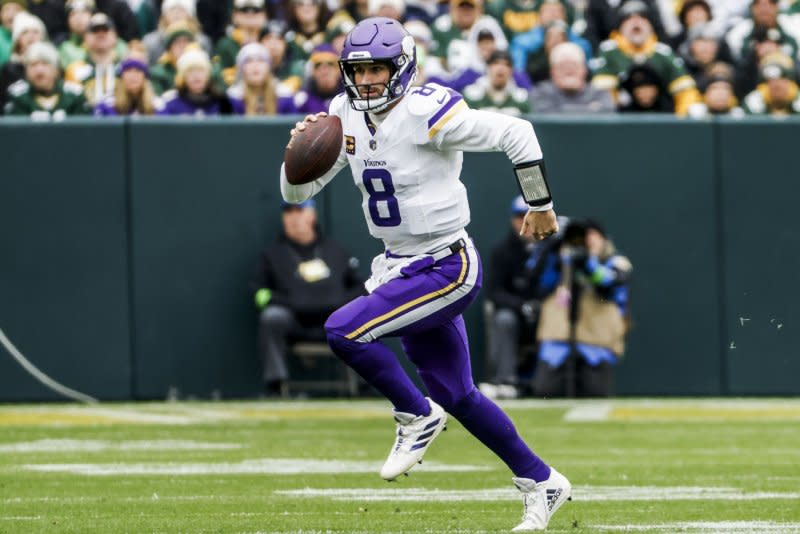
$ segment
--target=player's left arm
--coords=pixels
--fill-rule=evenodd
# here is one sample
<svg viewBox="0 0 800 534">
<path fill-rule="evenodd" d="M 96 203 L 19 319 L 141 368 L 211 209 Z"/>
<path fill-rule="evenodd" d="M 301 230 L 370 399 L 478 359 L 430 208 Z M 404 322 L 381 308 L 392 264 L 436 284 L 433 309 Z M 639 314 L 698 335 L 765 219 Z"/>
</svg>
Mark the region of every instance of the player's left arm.
<svg viewBox="0 0 800 534">
<path fill-rule="evenodd" d="M 532 125 L 528 121 L 502 114 L 470 109 L 462 101 L 452 105 L 455 111 L 443 124 L 441 119 L 429 130 L 430 142 L 441 150 L 458 150 L 472 152 L 482 152 L 499 151 L 505 152 L 514 165 L 514 171 L 524 198 L 529 203 L 529 211 L 524 220 L 521 235 L 532 235 L 538 239 L 542 239 L 558 231 L 558 225 L 546 176 L 542 151 Z"/>
</svg>

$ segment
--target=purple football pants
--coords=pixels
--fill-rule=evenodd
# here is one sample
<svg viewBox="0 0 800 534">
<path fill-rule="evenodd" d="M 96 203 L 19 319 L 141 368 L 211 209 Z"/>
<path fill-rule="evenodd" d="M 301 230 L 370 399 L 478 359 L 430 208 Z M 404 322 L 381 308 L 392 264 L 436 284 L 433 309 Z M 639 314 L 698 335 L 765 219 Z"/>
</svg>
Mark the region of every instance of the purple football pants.
<svg viewBox="0 0 800 534">
<path fill-rule="evenodd" d="M 407 375 L 394 354 L 380 339 L 385 336 L 400 337 L 405 352 L 414 365 L 431 398 L 462 423 L 465 428 L 502 459 L 516 476 L 542 481 L 549 477 L 550 469 L 522 440 L 508 416 L 495 404 L 478 391 L 473 382 L 466 329 L 461 314 L 476 297 L 482 282 L 482 268 L 477 251 L 470 242 L 467 247 L 435 263 L 429 258 L 415 262 L 403 269 L 403 275 L 376 288 L 372 294 L 355 299 L 332 314 L 325 325 L 328 341 L 333 351 L 371 385 L 387 397 L 397 411 L 426 416 L 431 410 L 423 395 Z"/>
</svg>

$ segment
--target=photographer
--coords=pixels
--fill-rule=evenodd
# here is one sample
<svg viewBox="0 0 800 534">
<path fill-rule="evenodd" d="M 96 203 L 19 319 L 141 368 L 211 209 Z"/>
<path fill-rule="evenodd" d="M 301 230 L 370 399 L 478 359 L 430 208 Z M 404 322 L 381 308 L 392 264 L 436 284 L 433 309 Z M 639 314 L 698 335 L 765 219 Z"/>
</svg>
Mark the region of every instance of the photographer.
<svg viewBox="0 0 800 534">
<path fill-rule="evenodd" d="M 616 253 L 614 246 L 598 222 L 587 220 L 572 220 L 567 225 L 562 236 L 553 239 L 534 268 L 538 296 L 543 299 L 538 324 L 539 355 L 534 380 L 534 393 L 544 397 L 561 396 L 603 397 L 611 395 L 613 388 L 613 369 L 624 348 L 624 337 L 628 327 L 628 283 L 632 269 L 630 261 L 625 257 Z"/>
</svg>

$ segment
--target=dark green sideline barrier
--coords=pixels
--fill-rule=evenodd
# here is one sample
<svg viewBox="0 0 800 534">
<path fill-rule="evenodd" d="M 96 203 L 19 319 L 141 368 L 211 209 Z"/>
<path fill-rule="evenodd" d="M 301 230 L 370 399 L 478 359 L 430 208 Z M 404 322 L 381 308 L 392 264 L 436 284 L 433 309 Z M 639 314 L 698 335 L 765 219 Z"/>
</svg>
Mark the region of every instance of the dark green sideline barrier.
<svg viewBox="0 0 800 534">
<path fill-rule="evenodd" d="M 7 119 L 0 122 L 0 327 L 25 355 L 45 373 L 75 389 L 106 399 L 131 398 L 131 346 L 128 253 L 128 193 L 125 132 L 123 121 L 100 122 L 89 120 L 43 126 Z M 0 347 L 0 401 L 59 398 L 29 376 Z"/>
<path fill-rule="evenodd" d="M 276 179 L 291 120 L 150 120 L 124 121 L 77 120 L 46 126 L 11 120 L 0 121 L 0 247 L 0 327 L 38 367 L 66 385 L 105 399 L 183 397 L 238 397 L 255 395 L 260 390 L 260 365 L 256 352 L 256 316 L 248 283 L 262 247 L 278 233 L 280 197 Z M 800 394 L 795 321 L 799 313 L 790 278 L 798 270 L 800 230 L 790 214 L 796 188 L 791 162 L 799 121 L 691 122 L 658 117 L 575 119 L 542 116 L 534 121 L 544 151 L 559 214 L 596 216 L 636 266 L 632 294 L 634 326 L 618 377 L 618 393 L 628 395 Z M 472 219 L 469 229 L 487 266 L 492 247 L 508 232 L 508 203 L 517 191 L 508 161 L 502 154 L 470 154 L 465 157 L 463 177 L 471 197 Z M 318 197 L 322 228 L 360 258 L 364 275 L 381 245 L 368 235 L 351 175 L 346 170 Z M 4 353 L 0 357 L 0 400 L 56 399 Z M 482 302 L 477 303 L 466 313 L 476 379 L 486 374 Z"/>
<path fill-rule="evenodd" d="M 800 288 L 797 281 L 800 270 L 800 223 L 798 219 L 798 196 L 800 189 L 798 162 L 798 145 L 800 122 L 755 119 L 744 123 L 726 120 L 719 124 L 719 160 L 722 240 L 719 244 L 724 267 L 725 300 L 723 304 L 724 331 L 722 367 L 729 393 L 738 395 L 761 394 L 800 394 Z"/>
</svg>

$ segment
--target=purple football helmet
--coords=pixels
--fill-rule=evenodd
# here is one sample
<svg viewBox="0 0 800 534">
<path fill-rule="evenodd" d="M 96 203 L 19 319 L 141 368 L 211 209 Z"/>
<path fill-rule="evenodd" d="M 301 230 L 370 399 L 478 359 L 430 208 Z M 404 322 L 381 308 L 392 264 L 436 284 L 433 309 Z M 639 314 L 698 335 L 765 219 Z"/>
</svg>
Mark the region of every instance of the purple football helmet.
<svg viewBox="0 0 800 534">
<path fill-rule="evenodd" d="M 354 110 L 379 112 L 384 110 L 392 103 L 403 97 L 413 85 L 417 70 L 416 46 L 413 38 L 398 21 L 383 17 L 371 17 L 359 22 L 346 36 L 341 56 L 340 63 L 345 89 L 350 103 Z M 370 63 L 373 62 L 386 62 L 390 69 L 390 78 L 381 96 L 376 98 L 362 97 L 355 82 L 354 66 L 359 63 Z"/>
</svg>

